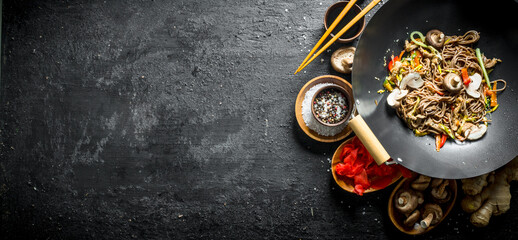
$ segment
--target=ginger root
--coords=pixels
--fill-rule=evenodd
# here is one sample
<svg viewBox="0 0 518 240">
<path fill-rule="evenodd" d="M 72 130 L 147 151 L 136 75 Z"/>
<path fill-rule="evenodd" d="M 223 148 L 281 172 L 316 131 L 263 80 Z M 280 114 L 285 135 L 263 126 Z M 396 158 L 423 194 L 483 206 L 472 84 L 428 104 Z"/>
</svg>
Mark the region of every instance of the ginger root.
<svg viewBox="0 0 518 240">
<path fill-rule="evenodd" d="M 462 179 L 463 190 L 466 195 L 464 199 L 461 202 L 461 206 L 464 211 L 468 213 L 472 213 L 470 220 L 472 224 L 478 227 L 483 227 L 488 225 L 492 215 L 498 216 L 506 212 L 510 207 L 511 194 L 510 191 L 510 182 L 514 180 L 518 180 L 518 157 L 515 157 L 514 159 L 503 167 L 491 173 L 468 179 Z"/>
</svg>

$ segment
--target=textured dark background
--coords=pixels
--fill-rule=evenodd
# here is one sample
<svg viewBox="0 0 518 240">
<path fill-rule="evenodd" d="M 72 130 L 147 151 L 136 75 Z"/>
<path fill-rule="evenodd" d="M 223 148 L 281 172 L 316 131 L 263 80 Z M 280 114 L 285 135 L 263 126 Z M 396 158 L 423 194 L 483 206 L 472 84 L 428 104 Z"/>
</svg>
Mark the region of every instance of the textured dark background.
<svg viewBox="0 0 518 240">
<path fill-rule="evenodd" d="M 338 74 L 330 68 L 328 52 L 294 77 L 293 71 L 322 34 L 324 10 L 335 1 L 200 0 L 196 1 L 39 1 L 19 0 L 3 2 L 0 158 L 0 238 L 59 239 L 387 239 L 414 238 L 400 233 L 387 218 L 387 203 L 392 187 L 360 197 L 344 192 L 334 183 L 330 170 L 330 158 L 339 143 L 325 144 L 310 140 L 298 127 L 294 114 L 294 102 L 299 89 L 313 77 L 325 74 Z M 511 210 L 503 216 L 493 218 L 489 227 L 480 229 L 472 226 L 458 205 L 439 227 L 422 237 L 430 239 L 463 239 L 474 236 L 478 239 L 518 238 L 514 220 L 518 220 L 518 201 L 513 197 Z M 518 190 L 513 183 L 511 191 L 517 197 Z M 359 1 L 364 7 L 368 1 Z"/>
</svg>

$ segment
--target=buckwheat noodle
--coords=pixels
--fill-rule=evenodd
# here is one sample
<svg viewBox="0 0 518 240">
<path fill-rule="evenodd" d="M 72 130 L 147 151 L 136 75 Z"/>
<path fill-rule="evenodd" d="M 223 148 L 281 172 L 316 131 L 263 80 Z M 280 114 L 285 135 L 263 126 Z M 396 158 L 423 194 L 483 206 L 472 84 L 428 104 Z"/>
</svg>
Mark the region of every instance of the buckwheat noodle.
<svg viewBox="0 0 518 240">
<path fill-rule="evenodd" d="M 399 81 L 409 73 L 418 72 L 424 81 L 424 85 L 417 89 L 409 89 L 408 93 L 395 108 L 399 117 L 406 121 L 407 125 L 417 133 L 428 134 L 447 134 L 451 136 L 455 133 L 455 138 L 463 141 L 466 137 L 456 133 L 460 126 L 469 119 L 470 124 L 484 123 L 491 121 L 484 117 L 490 110 L 486 104 L 485 83 L 481 84 L 478 90 L 480 97 L 475 98 L 467 94 L 465 86 L 459 92 L 450 92 L 443 84 L 445 77 L 448 73 L 455 73 L 461 76 L 462 69 L 466 68 L 470 76 L 476 73 L 484 76 L 475 51 L 472 46 L 481 38 L 477 31 L 471 30 L 459 36 L 445 36 L 445 42 L 441 48 L 425 48 L 427 44 L 417 44 L 413 41 L 405 41 L 405 52 L 409 53 L 416 49 L 422 55 L 419 59 L 418 67 L 414 64 L 400 64 L 392 69 L 388 78 L 399 88 Z M 492 69 L 499 60 L 495 58 L 491 59 L 481 56 L 486 70 Z M 496 91 L 501 91 L 505 89 L 506 81 L 499 79 L 490 84 L 504 83 L 504 87 Z M 452 130 L 449 134 L 445 128 Z"/>
</svg>

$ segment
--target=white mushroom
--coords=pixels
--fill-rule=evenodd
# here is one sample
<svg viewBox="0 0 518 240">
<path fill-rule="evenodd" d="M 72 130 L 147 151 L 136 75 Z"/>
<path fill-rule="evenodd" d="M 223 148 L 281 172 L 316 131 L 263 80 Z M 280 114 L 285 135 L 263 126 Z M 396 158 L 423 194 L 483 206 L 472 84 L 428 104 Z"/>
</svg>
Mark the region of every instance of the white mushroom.
<svg viewBox="0 0 518 240">
<path fill-rule="evenodd" d="M 405 97 L 408 93 L 408 90 L 401 90 L 397 88 L 395 88 L 387 97 L 387 104 L 390 106 L 395 108 L 395 107 L 399 106 L 400 102 L 401 99 Z"/>
<path fill-rule="evenodd" d="M 426 228 L 432 225 L 435 225 L 439 223 L 443 216 L 443 212 L 441 208 L 438 204 L 433 204 L 429 203 L 424 206 L 424 210 L 422 214 L 423 221 L 422 219 L 420 223 L 420 224 L 422 228 Z"/>
<path fill-rule="evenodd" d="M 423 86 L 424 82 L 419 73 L 413 72 L 405 76 L 401 81 L 399 86 L 401 89 L 405 89 L 406 87 L 407 86 L 416 89 L 422 86 Z"/>
<path fill-rule="evenodd" d="M 333 53 L 331 57 L 331 64 L 334 69 L 338 72 L 343 73 L 351 73 L 353 65 L 353 61 L 355 52 L 355 47 L 342 47 L 333 52 Z"/>
<path fill-rule="evenodd" d="M 472 97 L 477 98 L 481 97 L 480 96 L 480 92 L 478 90 L 481 84 L 482 80 L 482 78 L 480 74 L 476 73 L 474 75 L 470 76 L 470 80 L 471 80 L 467 88 L 466 89 L 466 93 Z"/>
<path fill-rule="evenodd" d="M 484 124 L 480 124 L 478 125 L 472 125 L 467 129 L 465 130 L 464 135 L 467 139 L 471 140 L 475 140 L 479 139 L 485 134 L 487 130 L 487 126 Z"/>
<path fill-rule="evenodd" d="M 460 76 L 454 73 L 448 73 L 445 77 L 443 81 L 443 85 L 448 91 L 453 92 L 457 92 L 461 90 L 462 88 L 462 81 Z"/>
</svg>

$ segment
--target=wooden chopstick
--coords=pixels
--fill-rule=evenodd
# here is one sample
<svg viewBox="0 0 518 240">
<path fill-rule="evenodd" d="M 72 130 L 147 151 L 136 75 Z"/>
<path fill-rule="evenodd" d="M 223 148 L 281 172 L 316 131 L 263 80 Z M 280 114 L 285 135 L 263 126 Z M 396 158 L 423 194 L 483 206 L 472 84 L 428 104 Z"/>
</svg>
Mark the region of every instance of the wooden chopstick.
<svg viewBox="0 0 518 240">
<path fill-rule="evenodd" d="M 356 16 L 344 27 L 326 44 L 311 58 L 298 70 L 295 73 L 295 74 L 299 72 L 304 68 L 331 45 L 340 37 L 351 27 L 368 12 L 377 4 L 381 1 L 379 0 L 374 0 L 366 7 Z"/>
<path fill-rule="evenodd" d="M 327 30 L 317 43 L 299 66 L 296 71 L 295 74 L 301 70 L 303 66 L 306 62 L 313 54 L 329 35 L 343 18 L 355 3 L 358 0 L 352 0 L 348 2 L 348 3 L 333 22 L 328 28 Z"/>
</svg>

